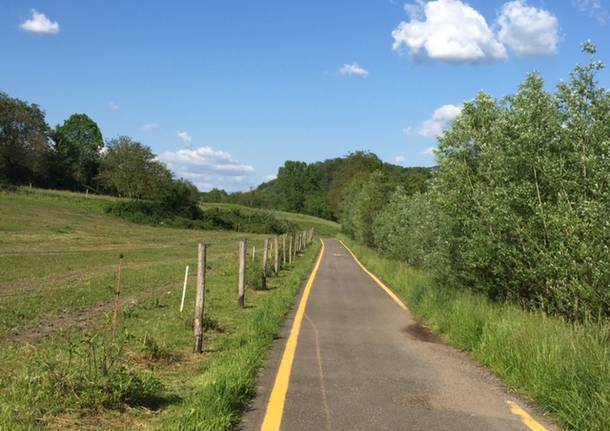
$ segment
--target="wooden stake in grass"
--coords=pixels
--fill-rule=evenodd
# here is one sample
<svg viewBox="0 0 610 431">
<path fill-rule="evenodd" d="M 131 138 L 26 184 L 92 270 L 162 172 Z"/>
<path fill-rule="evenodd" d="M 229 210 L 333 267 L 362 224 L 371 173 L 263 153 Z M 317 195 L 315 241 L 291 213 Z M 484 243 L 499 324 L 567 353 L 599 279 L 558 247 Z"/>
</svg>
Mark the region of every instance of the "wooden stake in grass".
<svg viewBox="0 0 610 431">
<path fill-rule="evenodd" d="M 282 237 L 282 247 L 283 259 L 283 263 L 285 266 L 287 262 L 286 257 L 286 234 L 283 234 Z"/>
<path fill-rule="evenodd" d="M 252 261 L 254 264 L 255 258 L 256 248 L 254 244 L 252 250 Z"/>
<path fill-rule="evenodd" d="M 289 237 L 289 250 L 288 248 L 289 253 L 288 255 L 289 263 L 292 263 L 293 259 L 292 260 L 293 255 L 293 251 L 292 253 L 293 247 L 293 237 L 291 234 Z"/>
<path fill-rule="evenodd" d="M 205 298 L 205 279 L 206 271 L 207 249 L 207 244 L 199 243 L 198 246 L 198 261 L 197 272 L 196 295 L 194 330 L 195 341 L 194 346 L 194 352 L 199 353 L 203 352 L 203 327 Z"/>
<path fill-rule="evenodd" d="M 238 303 L 241 308 L 245 308 L 245 282 L 246 276 L 247 242 L 248 241 L 244 240 L 239 242 L 239 265 L 238 288 Z"/>
<path fill-rule="evenodd" d="M 120 308 L 120 299 L 121 277 L 123 257 L 123 253 L 119 255 L 119 260 L 117 272 L 117 282 L 115 290 L 115 296 L 114 309 L 112 329 L 112 338 L 114 342 L 114 338 L 115 340 L 118 325 L 118 321 Z"/>
<path fill-rule="evenodd" d="M 274 271 L 276 275 L 279 274 L 279 245 L 278 241 L 279 241 L 277 234 L 274 237 Z"/>
<path fill-rule="evenodd" d="M 181 302 L 180 311 L 182 314 L 184 307 L 185 297 L 188 280 L 189 271 L 189 267 L 187 264 L 185 271 L 184 281 L 183 286 Z"/>
<path fill-rule="evenodd" d="M 269 255 L 269 240 L 265 238 L 264 242 L 263 255 L 263 260 L 262 264 L 263 272 L 266 277 L 268 267 L 267 262 Z"/>
</svg>

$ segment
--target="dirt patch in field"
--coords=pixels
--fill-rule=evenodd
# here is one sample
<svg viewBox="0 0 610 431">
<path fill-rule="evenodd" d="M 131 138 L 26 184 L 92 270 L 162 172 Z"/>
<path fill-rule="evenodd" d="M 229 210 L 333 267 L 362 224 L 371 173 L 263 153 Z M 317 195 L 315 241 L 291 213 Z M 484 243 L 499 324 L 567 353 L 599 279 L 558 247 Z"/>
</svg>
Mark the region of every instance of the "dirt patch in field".
<svg viewBox="0 0 610 431">
<path fill-rule="evenodd" d="M 57 315 L 49 315 L 36 325 L 19 328 L 15 330 L 7 337 L 12 341 L 22 343 L 34 343 L 43 339 L 63 332 L 79 330 L 82 331 L 92 327 L 104 314 L 113 312 L 114 300 L 106 300 L 108 301 L 99 302 L 87 308 L 68 313 L 64 313 Z M 137 292 L 121 298 L 121 309 L 130 306 L 135 306 L 139 303 L 149 298 L 163 293 L 171 289 L 173 285 L 167 285 L 157 288 L 153 293 L 150 290 Z"/>
</svg>

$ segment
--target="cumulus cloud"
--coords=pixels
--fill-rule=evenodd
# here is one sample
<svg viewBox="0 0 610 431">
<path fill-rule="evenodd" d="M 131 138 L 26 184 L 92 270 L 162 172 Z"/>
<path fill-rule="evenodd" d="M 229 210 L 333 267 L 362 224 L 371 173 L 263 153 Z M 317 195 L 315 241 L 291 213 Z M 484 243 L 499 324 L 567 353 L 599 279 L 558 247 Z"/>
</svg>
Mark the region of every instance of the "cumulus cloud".
<svg viewBox="0 0 610 431">
<path fill-rule="evenodd" d="M 339 70 L 339 74 L 343 76 L 357 77 L 362 78 L 366 78 L 369 73 L 366 69 L 362 68 L 358 63 L 355 62 L 351 64 L 344 64 Z"/>
<path fill-rule="evenodd" d="M 399 24 L 392 34 L 394 40 L 393 49 L 398 50 L 406 47 L 413 57 L 423 59 L 427 58 L 449 62 L 476 62 L 504 60 L 507 56 L 506 50 L 488 25 L 486 19 L 476 10 L 467 4 L 459 0 L 434 0 L 426 3 L 420 2 L 407 8 L 410 20 Z"/>
<path fill-rule="evenodd" d="M 435 110 L 431 118 L 423 122 L 418 131 L 418 134 L 427 138 L 436 138 L 444 132 L 460 114 L 463 107 L 450 104 L 446 104 Z"/>
<path fill-rule="evenodd" d="M 459 63 L 474 63 L 500 61 L 508 58 L 507 47 L 518 55 L 548 55 L 556 53 L 559 40 L 559 21 L 550 11 L 530 6 L 526 0 L 513 0 L 504 4 L 496 21 L 490 25 L 481 13 L 462 0 L 434 0 L 426 3 L 420 0 L 414 4 L 408 4 L 405 8 L 410 20 L 401 22 L 392 33 L 394 50 L 407 49 L 414 59 L 427 59 Z"/>
<path fill-rule="evenodd" d="M 230 190 L 242 189 L 249 184 L 250 176 L 255 170 L 251 165 L 239 163 L 227 152 L 214 149 L 208 146 L 191 149 L 182 149 L 174 152 L 168 151 L 161 153 L 157 158 L 166 164 L 177 176 L 191 181 L 202 190 L 208 190 L 215 187 Z"/>
<path fill-rule="evenodd" d="M 51 21 L 45 14 L 32 9 L 32 17 L 20 24 L 20 28 L 26 31 L 41 34 L 55 34 L 59 33 L 60 29 L 59 23 L 55 21 Z"/>
<path fill-rule="evenodd" d="M 518 55 L 524 56 L 529 55 L 551 55 L 556 53 L 559 40 L 559 23 L 557 18 L 548 11 L 527 5 L 526 0 L 516 0 L 505 3 L 498 19 L 499 30 L 498 34 L 500 41 L 508 46 Z"/>
<path fill-rule="evenodd" d="M 108 108 L 112 111 L 116 111 L 120 110 L 120 106 L 116 103 L 114 101 L 110 101 L 109 103 L 108 101 Z"/>
<path fill-rule="evenodd" d="M 142 130 L 145 131 L 149 132 L 158 130 L 161 127 L 156 123 L 147 123 L 143 125 L 142 126 Z"/>
<path fill-rule="evenodd" d="M 192 138 L 190 134 L 188 132 L 184 131 L 177 131 L 177 133 L 176 134 L 179 140 L 186 144 L 190 144 L 192 142 Z"/>
<path fill-rule="evenodd" d="M 403 164 L 405 161 L 406 160 L 404 156 L 400 155 L 396 155 L 394 159 L 394 163 L 399 164 Z"/>
</svg>

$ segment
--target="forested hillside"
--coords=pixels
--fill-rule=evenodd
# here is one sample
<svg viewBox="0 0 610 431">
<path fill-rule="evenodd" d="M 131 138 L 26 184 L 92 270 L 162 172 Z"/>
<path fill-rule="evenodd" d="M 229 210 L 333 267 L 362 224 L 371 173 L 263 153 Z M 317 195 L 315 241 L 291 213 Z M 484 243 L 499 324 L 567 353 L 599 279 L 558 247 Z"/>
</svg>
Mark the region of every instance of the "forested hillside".
<svg viewBox="0 0 610 431">
<path fill-rule="evenodd" d="M 373 174 L 382 178 L 386 188 L 393 189 L 399 186 L 408 194 L 425 191 L 427 182 L 431 175 L 431 168 L 407 168 L 382 162 L 374 153 L 359 151 L 342 157 L 309 164 L 296 161 L 287 161 L 279 170 L 276 179 L 262 184 L 253 191 L 228 194 L 220 189 L 201 194 L 205 202 L 230 202 L 249 206 L 303 213 L 337 221 L 341 217 L 344 196 L 355 183 L 367 183 Z"/>
</svg>

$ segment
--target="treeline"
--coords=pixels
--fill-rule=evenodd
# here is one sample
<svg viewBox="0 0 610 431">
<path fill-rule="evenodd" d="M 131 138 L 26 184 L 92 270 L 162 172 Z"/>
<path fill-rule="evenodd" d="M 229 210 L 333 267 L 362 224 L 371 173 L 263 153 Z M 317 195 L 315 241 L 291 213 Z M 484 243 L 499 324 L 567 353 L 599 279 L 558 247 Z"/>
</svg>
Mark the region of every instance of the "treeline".
<svg viewBox="0 0 610 431">
<path fill-rule="evenodd" d="M 296 161 L 287 161 L 278 171 L 277 178 L 261 185 L 253 191 L 228 194 L 224 191 L 216 189 L 202 194 L 203 200 L 207 202 L 222 202 L 235 203 L 248 206 L 303 213 L 331 220 L 339 219 L 343 210 L 342 205 L 346 191 L 353 182 L 365 182 L 374 173 L 382 175 L 390 187 L 401 185 L 407 193 L 423 192 L 431 175 L 431 168 L 406 168 L 382 162 L 376 155 L 369 152 L 358 151 L 343 157 L 310 164 Z"/>
<path fill-rule="evenodd" d="M 111 139 L 105 143 L 98 125 L 85 114 L 74 114 L 61 125 L 52 128 L 46 123 L 45 114 L 38 105 L 25 102 L 0 92 L 0 185 L 8 186 L 27 185 L 76 191 L 90 191 L 148 202 L 148 211 L 156 211 L 159 216 L 169 215 L 192 219 L 200 217 L 201 213 L 198 204 L 198 189 L 188 181 L 176 179 L 168 168 L 158 160 L 150 148 L 125 136 Z"/>
<path fill-rule="evenodd" d="M 610 91 L 599 86 L 595 75 L 605 67 L 599 62 L 593 61 L 586 65 L 576 67 L 569 81 L 560 83 L 554 92 L 546 91 L 541 75 L 531 74 L 515 94 L 499 100 L 481 92 L 474 101 L 465 104 L 462 114 L 439 140 L 438 162 L 427 192 L 410 195 L 405 189 L 388 187 L 382 174 L 375 174 L 369 181 L 352 183 L 346 194 L 341 221 L 347 233 L 387 255 L 430 270 L 446 284 L 478 291 L 497 301 L 518 301 L 524 306 L 580 321 L 601 320 L 610 317 Z M 582 49 L 593 56 L 595 48 L 587 42 Z"/>
</svg>

